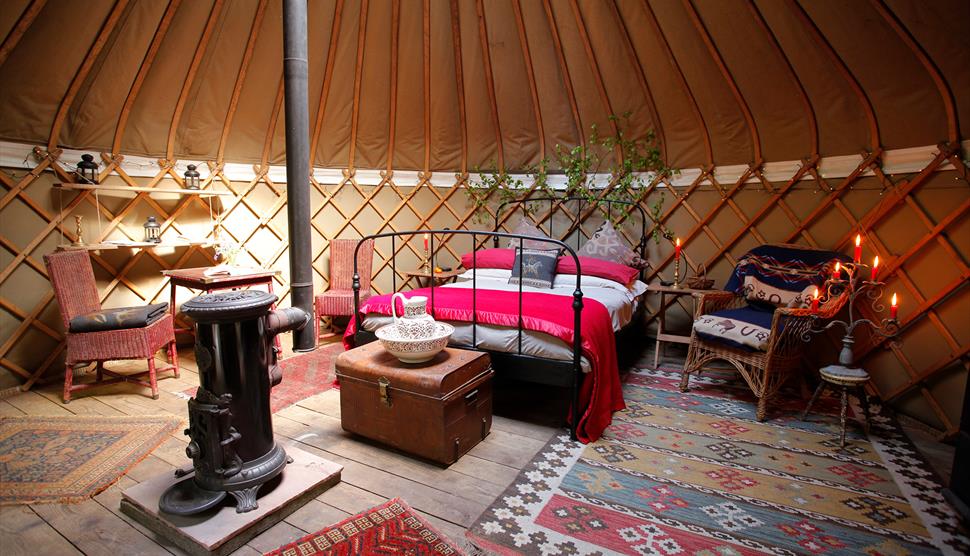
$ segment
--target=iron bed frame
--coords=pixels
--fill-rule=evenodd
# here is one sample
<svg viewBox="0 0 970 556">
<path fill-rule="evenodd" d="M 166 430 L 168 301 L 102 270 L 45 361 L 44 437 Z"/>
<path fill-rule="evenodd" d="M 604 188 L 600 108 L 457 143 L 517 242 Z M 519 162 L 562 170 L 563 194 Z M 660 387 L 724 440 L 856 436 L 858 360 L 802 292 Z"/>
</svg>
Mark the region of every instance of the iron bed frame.
<svg viewBox="0 0 970 556">
<path fill-rule="evenodd" d="M 572 258 L 576 266 L 576 288 L 573 293 L 574 331 L 572 360 L 561 360 L 539 357 L 522 353 L 522 264 L 519 269 L 517 347 L 514 353 L 491 350 L 478 347 L 477 332 L 477 302 L 478 298 L 477 271 L 472 274 L 472 344 L 449 344 L 454 347 L 489 352 L 495 372 L 504 372 L 518 380 L 571 389 L 570 406 L 574 418 L 569 426 L 571 439 L 576 440 L 579 411 L 579 395 L 582 372 L 581 319 L 583 303 L 581 263 L 576 252 L 580 247 L 583 235 L 580 229 L 583 204 L 594 204 L 583 197 L 542 197 L 523 200 L 512 200 L 500 204 L 495 219 L 495 231 L 453 230 L 449 229 L 401 231 L 368 235 L 362 238 L 355 249 L 353 265 L 353 287 L 355 328 L 354 343 L 358 346 L 377 340 L 375 333 L 363 329 L 360 308 L 360 276 L 357 263 L 359 247 L 363 241 L 391 238 L 392 291 L 397 291 L 396 253 L 398 237 L 427 234 L 429 239 L 430 269 L 435 268 L 435 237 L 443 237 L 442 244 L 452 237 L 458 235 L 471 236 L 473 266 L 477 267 L 476 261 L 479 248 L 490 238 L 496 247 L 504 237 L 517 242 L 519 249 L 523 249 L 526 241 L 546 243 Z M 507 205 L 550 202 L 550 212 L 566 203 L 574 201 L 579 205 L 567 232 L 576 236 L 576 249 L 561 240 L 496 231 L 499 225 L 499 216 Z M 639 355 L 637 338 L 643 338 L 644 306 L 641 302 L 628 325 L 615 332 L 619 367 L 623 367 Z M 644 259 L 646 247 L 646 213 L 639 204 L 627 201 L 604 199 L 594 203 L 606 205 L 607 218 L 612 217 L 613 205 L 626 205 L 639 212 L 641 223 L 641 237 L 636 249 L 640 257 Z M 429 281 L 431 315 L 435 316 L 434 299 L 435 281 L 432 277 Z M 549 217 L 549 232 L 553 234 L 553 221 Z M 640 269 L 639 279 L 643 278 L 645 270 Z"/>
</svg>

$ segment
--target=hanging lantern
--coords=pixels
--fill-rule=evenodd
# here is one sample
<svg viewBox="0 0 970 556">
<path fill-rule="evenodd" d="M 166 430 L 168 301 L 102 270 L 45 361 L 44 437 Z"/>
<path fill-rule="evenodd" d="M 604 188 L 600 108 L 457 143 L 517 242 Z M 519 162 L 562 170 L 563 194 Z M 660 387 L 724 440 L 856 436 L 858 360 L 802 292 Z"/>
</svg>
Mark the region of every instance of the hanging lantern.
<svg viewBox="0 0 970 556">
<path fill-rule="evenodd" d="M 94 162 L 94 157 L 90 154 L 82 154 L 82 159 L 77 165 L 75 173 L 78 182 L 84 184 L 97 184 L 98 170 L 98 164 Z"/>
<path fill-rule="evenodd" d="M 148 216 L 146 222 L 144 223 L 145 239 L 146 242 L 159 243 L 161 242 L 160 233 L 160 225 L 154 216 Z"/>
<path fill-rule="evenodd" d="M 184 181 L 186 189 L 195 190 L 200 190 L 200 175 L 195 164 L 189 164 L 187 167 L 187 171 L 184 172 Z"/>
</svg>

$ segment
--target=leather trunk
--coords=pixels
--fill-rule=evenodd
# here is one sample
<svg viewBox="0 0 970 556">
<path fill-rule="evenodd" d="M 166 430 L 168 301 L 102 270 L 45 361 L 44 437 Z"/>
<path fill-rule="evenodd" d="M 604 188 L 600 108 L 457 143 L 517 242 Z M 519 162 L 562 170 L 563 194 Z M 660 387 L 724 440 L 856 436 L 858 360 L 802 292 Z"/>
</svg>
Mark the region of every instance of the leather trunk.
<svg viewBox="0 0 970 556">
<path fill-rule="evenodd" d="M 492 419 L 492 371 L 488 354 L 475 351 L 447 348 L 430 361 L 422 364 L 404 364 L 384 349 L 379 342 L 373 342 L 338 355 L 336 362 L 336 374 L 340 382 L 341 420 L 343 429 L 445 465 L 452 463 L 482 440 L 489 432 Z"/>
</svg>

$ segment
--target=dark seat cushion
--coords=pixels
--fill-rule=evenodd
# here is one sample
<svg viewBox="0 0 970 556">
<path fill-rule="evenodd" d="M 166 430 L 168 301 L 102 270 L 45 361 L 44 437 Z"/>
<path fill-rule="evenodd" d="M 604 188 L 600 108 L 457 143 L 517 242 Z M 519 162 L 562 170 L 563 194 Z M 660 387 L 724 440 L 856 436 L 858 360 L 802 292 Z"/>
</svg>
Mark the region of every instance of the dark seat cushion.
<svg viewBox="0 0 970 556">
<path fill-rule="evenodd" d="M 699 336 L 731 346 L 750 351 L 765 351 L 769 339 L 774 309 L 758 305 L 750 305 L 740 308 L 728 309 L 701 316 L 692 325 Z"/>
<path fill-rule="evenodd" d="M 75 317 L 70 321 L 69 331 L 73 333 L 83 333 L 145 327 L 163 317 L 168 309 L 168 303 L 158 303 L 144 306 L 106 309 Z"/>
</svg>

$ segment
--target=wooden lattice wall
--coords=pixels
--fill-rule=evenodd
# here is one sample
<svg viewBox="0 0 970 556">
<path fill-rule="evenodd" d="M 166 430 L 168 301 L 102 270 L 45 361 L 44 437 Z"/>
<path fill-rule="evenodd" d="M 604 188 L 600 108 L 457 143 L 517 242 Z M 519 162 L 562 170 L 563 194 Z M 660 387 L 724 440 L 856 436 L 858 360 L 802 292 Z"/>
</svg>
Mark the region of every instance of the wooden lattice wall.
<svg viewBox="0 0 970 556">
<path fill-rule="evenodd" d="M 970 223 L 965 216 L 970 204 L 968 170 L 955 145 L 941 145 L 934 159 L 917 171 L 888 177 L 880 170 L 880 153 L 864 153 L 855 170 L 839 178 L 823 177 L 817 159 L 803 161 L 788 181 L 769 181 L 759 168 L 749 168 L 738 178 L 721 183 L 713 169 L 705 169 L 689 184 L 652 183 L 640 192 L 644 204 L 665 198 L 658 225 L 684 239 L 686 259 L 692 268 L 702 262 L 721 285 L 740 254 L 763 242 L 789 242 L 845 250 L 858 230 L 864 234 L 866 259 L 879 254 L 882 274 L 901 298 L 902 340 L 897 346 L 869 338 L 856 345 L 865 366 L 873 371 L 876 394 L 948 435 L 956 431 L 970 348 L 970 294 L 965 287 L 970 277 Z M 98 204 L 90 192 L 53 192 L 51 183 L 70 180 L 71 161 L 60 160 L 61 152 L 37 149 L 24 168 L 0 170 L 4 190 L 0 206 L 0 365 L 7 371 L 4 386 L 42 376 L 57 378 L 63 356 L 63 335 L 41 256 L 73 237 L 75 213 L 85 215 L 87 240 L 141 238 L 141 225 L 148 213 L 158 216 L 167 239 L 182 235 L 198 238 L 211 233 L 208 201 L 194 196 L 160 200 L 143 193 L 127 198 L 100 196 Z M 425 172 L 404 184 L 387 170 L 378 185 L 361 185 L 352 171 L 343 171 L 343 179 L 333 185 L 311 180 L 315 290 L 325 288 L 328 239 L 385 231 L 425 228 L 481 228 L 461 189 L 469 177 L 457 174 L 453 188 L 436 186 Z M 204 187 L 225 188 L 236 194 L 212 206 L 222 218 L 223 237 L 244 245 L 238 262 L 277 268 L 283 272 L 275 291 L 288 303 L 285 186 L 273 182 L 266 167 L 256 167 L 251 182 L 229 181 L 221 167 L 212 165 Z M 186 247 L 167 251 L 113 250 L 91 253 L 106 306 L 167 300 L 167 284 L 158 272 L 162 269 L 212 264 L 212 248 Z M 131 177 L 120 164 L 123 159 L 102 155 L 101 183 L 151 186 L 182 181 L 172 162 L 162 161 L 155 177 Z M 650 278 L 672 276 L 673 248 L 667 240 L 649 244 Z M 389 245 L 377 245 L 375 289 L 384 293 L 390 289 Z M 415 267 L 418 254 L 419 241 L 399 245 L 398 271 Z M 468 245 L 450 245 L 441 252 L 443 264 L 456 258 Z M 589 223 L 580 233 L 588 233 L 602 217 L 591 212 Z M 500 215 L 512 227 L 513 217 Z M 953 169 L 937 171 L 947 163 Z"/>
</svg>

